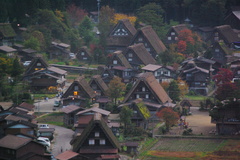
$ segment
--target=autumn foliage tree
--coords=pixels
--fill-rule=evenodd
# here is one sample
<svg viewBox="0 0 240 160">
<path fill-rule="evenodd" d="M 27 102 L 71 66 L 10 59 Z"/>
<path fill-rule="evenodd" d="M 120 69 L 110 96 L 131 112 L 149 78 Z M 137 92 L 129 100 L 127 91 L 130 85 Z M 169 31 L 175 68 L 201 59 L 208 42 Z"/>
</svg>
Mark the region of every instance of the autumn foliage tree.
<svg viewBox="0 0 240 160">
<path fill-rule="evenodd" d="M 200 50 L 201 48 L 202 41 L 201 40 L 199 36 L 195 33 L 194 33 L 189 29 L 183 29 L 185 30 L 181 30 L 178 36 L 178 52 L 188 54 L 193 54 L 193 52 L 197 51 L 195 50 Z"/>
<path fill-rule="evenodd" d="M 131 16 L 124 14 L 116 13 L 115 15 L 114 13 L 114 18 L 112 22 L 115 24 L 117 24 L 119 20 L 124 19 L 128 19 L 131 23 L 134 27 L 134 23 L 135 24 L 137 18 L 135 16 Z"/>
<path fill-rule="evenodd" d="M 237 97 L 236 92 L 237 91 L 240 89 L 236 84 L 231 82 L 233 78 L 233 74 L 231 70 L 223 68 L 220 68 L 218 72 L 213 78 L 214 79 L 217 86 L 218 87 L 216 93 L 216 98 L 219 100 L 223 100 L 231 98 Z"/>
<path fill-rule="evenodd" d="M 165 123 L 167 130 L 169 130 L 171 126 L 177 124 L 178 120 L 179 120 L 179 116 L 177 112 L 173 111 L 173 109 L 169 107 L 166 107 L 162 109 L 156 113 L 157 117 L 158 117 L 165 122 Z"/>
<path fill-rule="evenodd" d="M 124 96 L 124 91 L 126 90 L 126 86 L 122 81 L 121 83 L 121 78 L 117 77 L 115 77 L 110 81 L 109 85 L 109 89 L 107 91 L 107 95 L 111 98 L 115 105 L 117 104 L 117 99 L 121 97 L 123 94 Z"/>
<path fill-rule="evenodd" d="M 72 26 L 78 26 L 79 24 L 87 14 L 88 13 L 84 10 L 80 8 L 73 4 L 72 4 L 68 6 L 66 12 L 67 10 L 67 13 L 69 16 L 71 23 Z"/>
</svg>

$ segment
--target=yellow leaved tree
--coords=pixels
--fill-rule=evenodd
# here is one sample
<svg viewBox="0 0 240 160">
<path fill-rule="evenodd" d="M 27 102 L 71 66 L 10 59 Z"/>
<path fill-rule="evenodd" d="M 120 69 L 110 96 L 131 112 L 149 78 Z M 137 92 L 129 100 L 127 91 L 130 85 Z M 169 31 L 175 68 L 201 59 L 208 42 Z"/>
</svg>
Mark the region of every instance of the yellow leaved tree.
<svg viewBox="0 0 240 160">
<path fill-rule="evenodd" d="M 130 16 L 125 14 L 117 13 L 115 14 L 114 15 L 114 20 L 113 18 L 112 23 L 117 24 L 119 20 L 124 19 L 129 19 L 129 20 L 133 26 L 137 18 L 134 16 Z"/>
</svg>

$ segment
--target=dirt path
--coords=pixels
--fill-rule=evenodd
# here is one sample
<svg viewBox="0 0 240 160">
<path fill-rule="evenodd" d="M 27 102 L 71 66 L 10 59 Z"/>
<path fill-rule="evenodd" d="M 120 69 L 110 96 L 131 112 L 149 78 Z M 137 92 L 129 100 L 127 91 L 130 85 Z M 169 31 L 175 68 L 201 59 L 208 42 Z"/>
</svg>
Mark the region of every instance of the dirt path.
<svg viewBox="0 0 240 160">
<path fill-rule="evenodd" d="M 208 111 L 199 111 L 199 108 L 197 107 L 191 107 L 191 109 L 192 115 L 188 116 L 185 117 L 186 121 L 189 125 L 189 129 L 190 127 L 193 131 L 192 133 L 196 135 L 210 135 L 209 132 L 213 130 L 215 130 L 215 124 L 212 124 L 211 122 L 211 118 Z M 172 127 L 168 135 L 177 135 L 182 134 L 183 130 L 178 126 L 176 127 Z"/>
</svg>

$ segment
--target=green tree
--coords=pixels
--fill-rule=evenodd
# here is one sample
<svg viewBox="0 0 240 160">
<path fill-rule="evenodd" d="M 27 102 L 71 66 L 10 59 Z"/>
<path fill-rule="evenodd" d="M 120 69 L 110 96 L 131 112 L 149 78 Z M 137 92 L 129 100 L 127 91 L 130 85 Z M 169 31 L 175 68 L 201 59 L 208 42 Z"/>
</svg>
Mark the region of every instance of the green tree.
<svg viewBox="0 0 240 160">
<path fill-rule="evenodd" d="M 110 81 L 109 85 L 109 89 L 107 91 L 107 95 L 111 98 L 115 105 L 117 104 L 117 99 L 121 97 L 123 94 L 124 96 L 124 91 L 126 90 L 126 86 L 122 81 L 121 83 L 121 78 L 117 77 L 115 77 Z"/>
<path fill-rule="evenodd" d="M 30 48 L 36 50 L 36 51 L 40 51 L 40 43 L 37 38 L 33 37 L 30 37 L 28 40 L 24 41 L 24 45 L 26 48 Z"/>
<path fill-rule="evenodd" d="M 180 101 L 180 90 L 178 86 L 178 84 L 176 80 L 172 80 L 174 81 L 171 81 L 168 88 L 168 92 L 171 99 L 175 102 Z"/>
<path fill-rule="evenodd" d="M 15 57 L 13 61 L 13 63 L 11 73 L 11 77 L 13 77 L 16 82 L 19 78 L 21 74 L 22 75 L 24 70 L 22 65 L 20 65 L 18 57 Z"/>
<path fill-rule="evenodd" d="M 121 109 L 120 114 L 119 112 L 120 120 L 124 125 L 124 129 L 126 129 L 129 124 L 130 126 L 131 122 L 131 118 L 133 114 L 133 110 L 131 109 L 127 106 L 123 106 Z"/>
<path fill-rule="evenodd" d="M 80 37 L 82 37 L 86 44 L 86 45 L 90 45 L 88 44 L 93 40 L 94 36 L 92 31 L 93 29 L 93 25 L 89 17 L 87 16 L 86 15 L 80 24 L 79 27 L 79 31 Z"/>
<path fill-rule="evenodd" d="M 151 25 L 152 27 L 157 33 L 160 37 L 164 37 L 166 35 L 162 35 L 163 25 L 164 27 L 163 16 L 164 12 L 160 5 L 158 5 L 155 3 L 150 3 L 138 9 L 137 13 L 138 21 L 139 21 L 148 25 Z"/>
<path fill-rule="evenodd" d="M 105 51 L 106 45 L 106 38 L 109 33 L 110 30 L 113 25 L 114 16 L 115 10 L 111 8 L 108 6 L 104 6 L 102 7 L 101 7 L 99 19 L 98 27 L 100 34 L 100 42 L 99 40 L 100 45 L 104 48 Z"/>
</svg>

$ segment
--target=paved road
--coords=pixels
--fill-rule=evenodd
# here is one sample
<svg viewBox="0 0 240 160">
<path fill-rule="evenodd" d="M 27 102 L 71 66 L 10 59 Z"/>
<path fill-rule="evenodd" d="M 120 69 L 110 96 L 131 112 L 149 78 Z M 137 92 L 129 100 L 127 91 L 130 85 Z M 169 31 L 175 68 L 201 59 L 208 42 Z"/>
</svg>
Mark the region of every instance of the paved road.
<svg viewBox="0 0 240 160">
<path fill-rule="evenodd" d="M 55 134 L 54 138 L 52 142 L 52 153 L 55 157 L 56 156 L 62 152 L 66 151 L 67 150 L 71 150 L 71 147 L 70 142 L 72 139 L 72 137 L 74 133 L 75 132 L 70 129 L 68 129 L 63 127 L 52 125 L 48 125 L 52 128 L 55 128 Z"/>
<path fill-rule="evenodd" d="M 210 132 L 216 129 L 216 125 L 211 123 L 211 118 L 208 111 L 199 111 L 199 107 L 191 107 L 191 109 L 192 115 L 188 116 L 186 116 L 186 122 L 190 123 L 189 124 L 189 128 L 190 128 L 194 131 L 191 133 L 198 135 L 202 134 L 203 135 L 210 135 L 209 131 Z M 182 128 L 178 127 L 172 127 L 169 133 L 167 134 L 176 134 L 174 135 L 182 134 L 183 130 Z"/>
<path fill-rule="evenodd" d="M 41 100 L 34 103 L 35 107 L 35 110 L 33 111 L 38 112 L 53 112 L 53 107 L 54 109 L 53 104 L 54 106 L 54 101 L 57 100 L 59 101 L 61 99 L 57 98 L 53 98 L 51 99 L 47 100 L 49 101 Z"/>
</svg>

